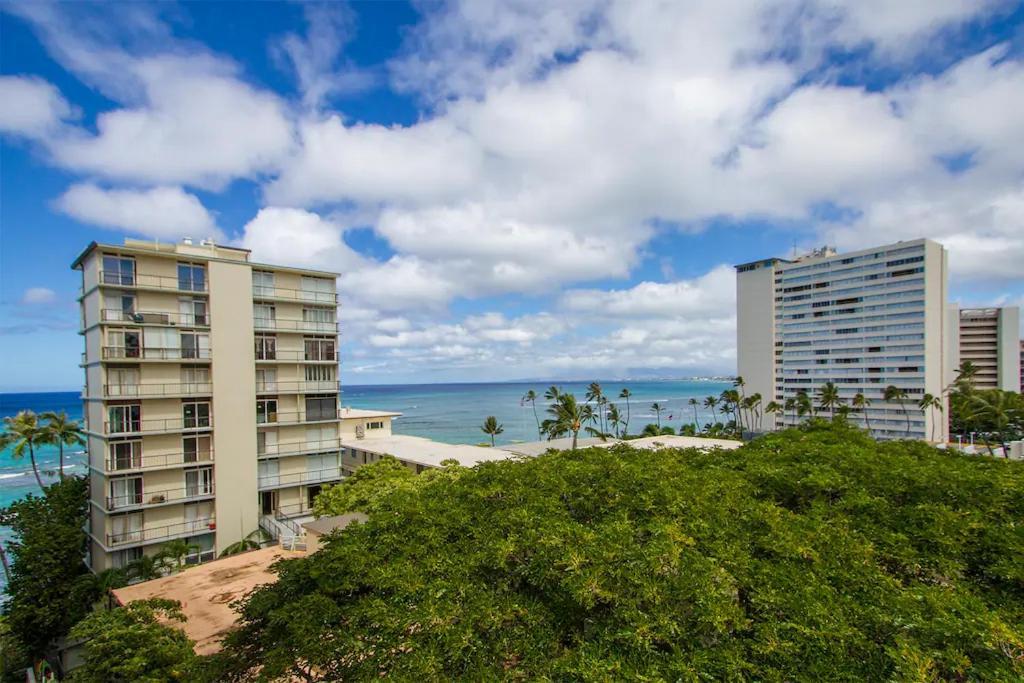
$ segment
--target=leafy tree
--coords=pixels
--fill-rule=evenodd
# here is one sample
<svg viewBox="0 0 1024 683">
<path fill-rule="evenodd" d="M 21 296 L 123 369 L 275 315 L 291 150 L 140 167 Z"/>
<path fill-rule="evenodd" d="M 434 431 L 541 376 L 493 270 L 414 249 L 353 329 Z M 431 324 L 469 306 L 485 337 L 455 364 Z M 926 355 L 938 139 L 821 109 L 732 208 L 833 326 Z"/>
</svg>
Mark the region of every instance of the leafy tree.
<svg viewBox="0 0 1024 683">
<path fill-rule="evenodd" d="M 543 435 L 541 431 L 540 422 L 537 412 L 536 407 L 537 394 L 532 388 L 523 396 L 522 401 L 530 404 L 532 408 L 538 432 L 538 437 L 543 439 Z"/>
<path fill-rule="evenodd" d="M 905 402 L 908 397 L 907 391 L 894 385 L 890 385 L 885 388 L 883 395 L 884 399 L 888 402 L 895 402 L 900 406 L 900 410 L 906 419 L 906 438 L 910 438 L 911 423 L 909 413 L 906 409 Z"/>
<path fill-rule="evenodd" d="M 548 408 L 547 413 L 552 416 L 542 423 L 542 429 L 547 435 L 549 440 L 570 434 L 572 435 L 572 450 L 576 449 L 579 431 L 595 419 L 594 413 L 591 406 L 578 403 L 574 395 L 570 393 L 560 393 L 554 403 Z"/>
<path fill-rule="evenodd" d="M 11 577 L 5 589 L 9 599 L 4 607 L 5 621 L 28 655 L 35 659 L 41 657 L 53 641 L 67 634 L 72 625 L 81 619 L 99 595 L 95 580 L 83 561 L 86 550 L 87 536 L 83 530 L 88 511 L 88 488 L 85 478 L 69 477 L 47 487 L 45 497 L 30 495 L 0 511 L 0 525 L 11 527 L 14 538 L 8 545 L 12 556 Z"/>
<path fill-rule="evenodd" d="M 180 571 L 185 565 L 188 554 L 198 553 L 201 549 L 199 545 L 189 542 L 184 539 L 177 539 L 163 543 L 157 554 L 157 558 L 165 563 L 166 567 L 173 571 Z"/>
<path fill-rule="evenodd" d="M 108 683 L 114 681 L 129 681 L 143 683 L 163 683 L 169 681 L 196 681 L 199 661 L 193 650 L 194 645 L 182 631 L 163 622 L 186 620 L 177 601 L 154 598 L 130 603 L 120 608 L 93 612 L 72 629 L 72 636 L 86 640 L 83 665 L 74 671 L 70 679 L 75 683 Z"/>
<path fill-rule="evenodd" d="M 55 412 L 45 412 L 41 417 L 48 421 L 45 426 L 47 442 L 58 445 L 59 451 L 59 478 L 64 480 L 64 446 L 81 446 L 85 444 L 79 422 L 70 419 L 65 411 Z"/>
<path fill-rule="evenodd" d="M 12 446 L 12 456 L 16 459 L 22 458 L 27 450 L 34 475 L 41 492 L 45 495 L 46 489 L 40 476 L 35 456 L 35 449 L 39 446 L 49 443 L 49 433 L 43 426 L 39 424 L 38 417 L 33 411 L 22 410 L 12 417 L 4 417 L 4 431 L 0 436 L 0 450 Z"/>
<path fill-rule="evenodd" d="M 168 562 L 167 558 L 158 554 L 143 554 L 129 563 L 125 569 L 127 577 L 132 581 L 139 582 L 152 580 L 164 576 L 168 568 Z"/>
<path fill-rule="evenodd" d="M 276 564 L 279 580 L 256 590 L 240 606 L 240 622 L 217 659 L 218 680 L 512 680 L 1017 681 L 1024 677 L 1024 544 L 1024 470 L 1019 463 L 963 456 L 909 441 L 878 443 L 850 425 L 815 420 L 807 426 L 763 436 L 727 454 L 689 449 L 631 450 L 627 445 L 559 452 L 517 462 L 490 462 L 420 488 L 395 490 L 381 499 L 368 522 L 331 537 L 317 554 Z"/>
<path fill-rule="evenodd" d="M 830 381 L 820 387 L 818 391 L 818 403 L 821 408 L 829 410 L 830 417 L 835 418 L 835 410 L 842 402 L 837 385 Z"/>
<path fill-rule="evenodd" d="M 481 428 L 483 432 L 491 437 L 491 442 L 492 448 L 495 444 L 495 436 L 504 432 L 503 425 L 499 424 L 495 416 L 488 416 L 485 420 Z"/>
<path fill-rule="evenodd" d="M 272 540 L 269 534 L 261 528 L 258 528 L 238 541 L 229 545 L 220 553 L 220 557 L 224 557 L 237 554 L 251 550 L 259 549 L 264 544 Z"/>
<path fill-rule="evenodd" d="M 416 474 L 394 457 L 386 456 L 374 463 L 357 468 L 353 474 L 337 484 L 325 486 L 314 500 L 313 513 L 317 517 L 341 514 L 357 511 L 369 514 L 375 510 L 378 503 L 396 490 L 413 488 Z"/>
<path fill-rule="evenodd" d="M 967 402 L 973 412 L 973 420 L 981 431 L 995 435 L 1004 450 L 1004 454 L 1008 452 L 1008 441 L 1012 438 L 1019 438 L 1024 430 L 1024 402 L 1018 393 L 994 389 L 972 394 Z"/>
</svg>

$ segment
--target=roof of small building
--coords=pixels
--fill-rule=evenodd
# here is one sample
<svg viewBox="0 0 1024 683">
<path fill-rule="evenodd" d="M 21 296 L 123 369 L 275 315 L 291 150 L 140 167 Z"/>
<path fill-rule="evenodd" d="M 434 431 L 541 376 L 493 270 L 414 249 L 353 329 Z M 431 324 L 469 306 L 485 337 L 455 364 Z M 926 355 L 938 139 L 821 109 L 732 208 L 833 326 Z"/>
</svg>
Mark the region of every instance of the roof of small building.
<svg viewBox="0 0 1024 683">
<path fill-rule="evenodd" d="M 572 437 L 565 437 L 551 440 L 512 443 L 503 445 L 498 448 L 520 455 L 534 457 L 545 453 L 550 450 L 567 450 L 572 448 Z M 597 437 L 580 437 L 577 441 L 577 448 L 581 448 L 618 443 L 615 439 L 603 440 Z"/>
<path fill-rule="evenodd" d="M 673 448 L 697 448 L 706 449 L 719 448 L 730 450 L 739 448 L 743 442 L 732 440 L 674 435 L 661 435 L 628 440 L 620 442 L 634 448 L 645 449 L 655 449 L 664 447 Z M 598 444 L 602 445 L 612 445 L 610 444 Z"/>
<path fill-rule="evenodd" d="M 369 409 L 363 409 L 348 407 L 342 407 L 340 413 L 341 419 L 362 419 L 376 417 L 399 417 L 403 413 L 390 411 Z"/>
<path fill-rule="evenodd" d="M 471 467 L 481 462 L 512 459 L 517 455 L 501 449 L 461 444 L 450 444 L 414 436 L 393 434 L 381 436 L 368 436 L 363 439 L 342 437 L 342 445 L 346 447 L 383 455 L 390 455 L 402 461 L 432 467 L 441 467 L 442 460 L 455 459 L 461 466 Z"/>
<path fill-rule="evenodd" d="M 195 642 L 195 651 L 202 655 L 218 652 L 222 638 L 235 625 L 237 614 L 229 605 L 256 587 L 277 581 L 277 575 L 269 571 L 269 566 L 279 559 L 305 556 L 304 552 L 283 550 L 279 545 L 223 558 L 191 567 L 172 575 L 124 587 L 113 591 L 115 597 L 121 605 L 138 600 L 161 598 L 180 601 L 186 622 L 171 622 L 173 626 L 180 628 Z"/>
<path fill-rule="evenodd" d="M 340 515 L 322 517 L 302 524 L 303 528 L 319 535 L 323 535 L 339 529 L 344 529 L 354 523 L 363 523 L 368 520 L 368 516 L 359 512 L 352 512 Z"/>
</svg>

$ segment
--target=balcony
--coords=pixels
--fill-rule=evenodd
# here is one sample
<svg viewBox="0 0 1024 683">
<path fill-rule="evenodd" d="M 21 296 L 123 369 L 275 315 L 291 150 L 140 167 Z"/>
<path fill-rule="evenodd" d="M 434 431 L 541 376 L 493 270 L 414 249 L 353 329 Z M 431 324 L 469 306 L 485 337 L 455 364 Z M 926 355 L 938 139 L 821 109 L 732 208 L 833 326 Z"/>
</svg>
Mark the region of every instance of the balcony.
<svg viewBox="0 0 1024 683">
<path fill-rule="evenodd" d="M 215 516 L 211 516 L 173 524 L 127 531 L 119 533 L 106 533 L 106 547 L 134 544 L 144 544 L 186 536 L 205 534 L 215 530 L 216 526 Z"/>
<path fill-rule="evenodd" d="M 283 394 L 330 393 L 339 393 L 339 382 L 335 380 L 313 381 L 297 380 L 299 381 L 256 381 L 256 393 Z"/>
<path fill-rule="evenodd" d="M 103 384 L 103 397 L 108 398 L 148 398 L 194 396 L 210 395 L 212 391 L 212 382 L 197 382 L 185 383 L 179 382 L 177 383 L 151 383 L 129 384 Z"/>
<path fill-rule="evenodd" d="M 118 474 L 134 471 L 140 471 L 162 469 L 192 465 L 213 463 L 214 459 L 213 448 L 209 450 L 195 453 L 181 453 L 161 454 L 134 456 L 130 458 L 120 458 L 108 457 L 105 464 L 107 473 Z"/>
<path fill-rule="evenodd" d="M 204 293 L 208 291 L 206 281 L 179 277 L 105 271 L 99 271 L 99 285 L 104 286 L 138 289 L 154 289 L 178 292 L 199 293 Z"/>
<path fill-rule="evenodd" d="M 298 319 L 278 318 L 254 318 L 254 330 L 259 331 L 277 331 L 325 334 L 338 334 L 338 321 L 310 321 Z"/>
<path fill-rule="evenodd" d="M 326 305 L 336 306 L 338 302 L 337 292 L 319 292 L 262 285 L 253 285 L 253 300 L 274 300 L 288 302 L 295 302 L 328 306 Z"/>
<path fill-rule="evenodd" d="M 284 457 L 314 453 L 340 450 L 342 446 L 339 438 L 321 440 L 306 440 L 272 444 L 267 444 L 259 448 L 257 457 Z"/>
<path fill-rule="evenodd" d="M 339 466 L 324 469 L 283 474 L 262 476 L 258 480 L 258 486 L 261 490 L 301 485 L 306 484 L 340 480 L 345 476 Z"/>
<path fill-rule="evenodd" d="M 255 359 L 257 363 L 264 362 L 290 362 L 313 363 L 332 363 L 336 364 L 340 361 L 338 352 L 323 354 L 308 354 L 303 350 L 289 350 L 279 349 L 275 351 L 268 351 L 258 352 Z"/>
<path fill-rule="evenodd" d="M 210 314 L 185 313 L 172 311 L 124 311 L 120 309 L 101 309 L 101 322 L 107 322 L 126 323 L 130 324 L 187 327 L 210 327 Z"/>
<path fill-rule="evenodd" d="M 184 348 L 178 347 L 168 348 L 105 346 L 101 350 L 103 360 L 157 361 L 204 361 L 210 359 L 210 348 Z"/>
<path fill-rule="evenodd" d="M 202 416 L 187 418 L 137 419 L 127 419 L 112 421 L 103 421 L 103 434 L 108 435 L 152 434 L 207 430 L 213 427 L 212 417 Z"/>
<path fill-rule="evenodd" d="M 337 410 L 330 412 L 324 412 L 307 414 L 304 412 L 272 412 L 265 414 L 257 413 L 257 426 L 284 425 L 323 422 L 333 422 L 338 421 L 341 417 L 341 410 Z"/>
<path fill-rule="evenodd" d="M 152 491 L 144 491 L 140 493 L 128 493 L 106 497 L 106 510 L 111 511 L 149 507 L 170 504 L 189 502 L 210 498 L 214 496 L 214 486 L 212 482 L 208 484 Z"/>
</svg>

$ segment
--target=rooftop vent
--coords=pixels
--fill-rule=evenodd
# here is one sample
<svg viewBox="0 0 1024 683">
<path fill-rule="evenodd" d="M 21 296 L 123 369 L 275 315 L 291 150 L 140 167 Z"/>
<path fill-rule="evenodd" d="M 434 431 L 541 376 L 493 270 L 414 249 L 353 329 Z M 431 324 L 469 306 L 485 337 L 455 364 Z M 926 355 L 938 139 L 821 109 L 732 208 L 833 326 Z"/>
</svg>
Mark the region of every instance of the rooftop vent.
<svg viewBox="0 0 1024 683">
<path fill-rule="evenodd" d="M 187 245 L 192 246 L 193 242 L 191 237 L 183 237 L 182 240 L 183 245 Z"/>
</svg>

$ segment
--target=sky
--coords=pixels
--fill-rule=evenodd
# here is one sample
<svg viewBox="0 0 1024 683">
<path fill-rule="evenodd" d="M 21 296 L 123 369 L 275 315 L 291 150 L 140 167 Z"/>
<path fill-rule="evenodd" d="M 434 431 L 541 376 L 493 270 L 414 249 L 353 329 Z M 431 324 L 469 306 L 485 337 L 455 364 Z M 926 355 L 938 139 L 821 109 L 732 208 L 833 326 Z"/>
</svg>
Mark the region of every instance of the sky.
<svg viewBox="0 0 1024 683">
<path fill-rule="evenodd" d="M 735 264 L 830 244 L 843 251 L 928 236 L 949 248 L 952 299 L 964 305 L 1022 304 L 1024 288 L 1024 4 L 991 0 L 793 0 L 696 2 L 643 0 L 471 1 L 464 2 L 184 3 L 0 3 L 0 391 L 80 388 L 76 255 L 92 240 L 206 238 L 251 249 L 254 260 L 340 271 L 342 381 L 349 384 L 709 375 L 735 372 Z"/>
</svg>

